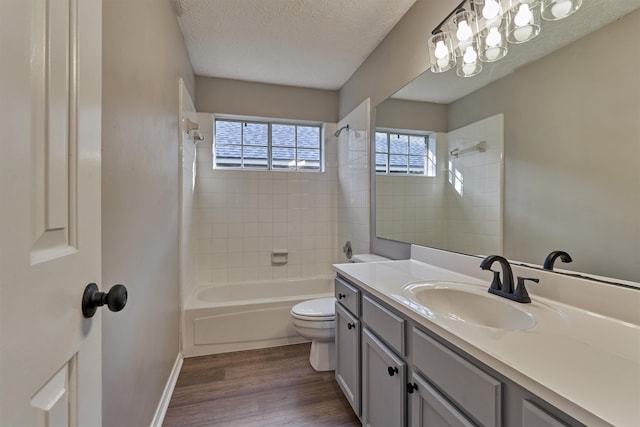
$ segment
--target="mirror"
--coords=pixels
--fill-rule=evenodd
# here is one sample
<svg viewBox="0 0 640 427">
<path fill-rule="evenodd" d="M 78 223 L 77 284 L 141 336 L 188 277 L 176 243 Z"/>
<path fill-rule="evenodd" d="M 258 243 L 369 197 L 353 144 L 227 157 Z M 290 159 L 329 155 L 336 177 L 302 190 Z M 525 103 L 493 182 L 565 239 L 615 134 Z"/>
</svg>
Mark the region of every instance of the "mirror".
<svg viewBox="0 0 640 427">
<path fill-rule="evenodd" d="M 465 246 L 449 247 L 446 237 L 418 244 L 475 255 L 500 253 L 514 261 L 540 267 L 550 251 L 563 250 L 572 255 L 573 263 L 556 262 L 556 269 L 640 283 L 640 160 L 640 57 L 637 44 L 640 38 L 640 4 L 637 0 L 602 0 L 583 3 L 581 10 L 562 22 L 543 22 L 541 34 L 531 42 L 509 46 L 509 54 L 502 60 L 485 66 L 480 75 L 466 79 L 457 77 L 453 71 L 436 75 L 429 70 L 376 108 L 376 128 L 414 130 L 432 133 L 436 138 L 437 172 L 448 182 L 452 134 L 468 128 L 483 128 L 485 120 L 501 117 L 504 148 L 504 178 L 500 224 L 483 228 L 486 235 L 499 243 L 496 250 L 479 247 L 470 238 Z M 436 221 L 423 221 L 426 231 L 405 233 L 383 225 L 386 191 L 406 196 L 394 198 L 394 203 L 411 203 L 426 197 L 430 206 L 438 207 L 432 196 L 423 194 L 432 177 L 397 177 L 393 186 L 388 184 L 389 176 L 378 174 L 376 178 L 376 237 L 413 243 L 417 235 L 428 236 L 444 229 L 461 229 Z M 444 216 L 450 220 L 457 215 L 447 212 L 448 204 L 443 201 Z M 488 208 L 477 205 L 472 211 L 485 213 Z M 472 145 L 484 138 L 466 141 Z"/>
</svg>

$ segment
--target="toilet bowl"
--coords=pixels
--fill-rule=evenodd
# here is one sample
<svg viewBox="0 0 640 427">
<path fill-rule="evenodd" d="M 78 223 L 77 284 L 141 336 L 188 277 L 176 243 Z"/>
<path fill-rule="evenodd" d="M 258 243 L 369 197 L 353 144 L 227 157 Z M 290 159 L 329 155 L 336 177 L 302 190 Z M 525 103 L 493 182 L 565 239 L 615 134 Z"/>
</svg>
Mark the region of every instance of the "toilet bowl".
<svg viewBox="0 0 640 427">
<path fill-rule="evenodd" d="M 297 304 L 291 309 L 292 323 L 298 334 L 312 342 L 309 359 L 312 367 L 317 371 L 326 371 L 335 370 L 335 297 L 308 300 Z M 388 261 L 389 258 L 384 257 L 373 254 L 357 254 L 352 257 L 351 262 L 371 262 Z"/>
<path fill-rule="evenodd" d="M 292 323 L 298 334 L 312 342 L 309 359 L 312 367 L 317 371 L 327 371 L 335 369 L 335 297 L 329 297 L 305 301 L 297 304 L 291 309 Z"/>
</svg>

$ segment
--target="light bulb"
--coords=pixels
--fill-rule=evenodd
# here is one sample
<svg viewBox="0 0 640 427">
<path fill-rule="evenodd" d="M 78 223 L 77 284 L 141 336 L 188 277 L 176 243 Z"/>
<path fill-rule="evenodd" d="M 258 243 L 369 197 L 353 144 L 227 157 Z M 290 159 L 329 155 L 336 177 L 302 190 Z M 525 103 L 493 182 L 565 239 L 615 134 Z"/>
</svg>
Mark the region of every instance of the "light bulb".
<svg viewBox="0 0 640 427">
<path fill-rule="evenodd" d="M 482 14 L 485 19 L 490 20 L 494 18 L 498 15 L 500 11 L 500 7 L 497 1 L 495 0 L 487 0 L 484 7 L 482 11 Z"/>
<path fill-rule="evenodd" d="M 491 47 L 487 49 L 486 49 L 485 53 L 486 57 L 489 61 L 493 61 L 497 60 L 501 53 L 501 49 L 497 47 Z"/>
<path fill-rule="evenodd" d="M 446 68 L 449 64 L 449 58 L 450 57 L 446 56 L 445 57 L 437 59 L 437 63 L 438 67 L 442 69 Z"/>
<path fill-rule="evenodd" d="M 571 0 L 560 0 L 555 2 L 551 8 L 552 15 L 556 18 L 561 19 L 567 16 L 571 10 L 572 4 Z"/>
<path fill-rule="evenodd" d="M 473 63 L 466 63 L 462 65 L 462 70 L 465 75 L 469 75 L 473 74 L 476 68 L 476 66 L 475 62 Z"/>
<path fill-rule="evenodd" d="M 530 23 L 531 19 L 532 19 L 533 15 L 527 4 L 521 4 L 516 15 L 514 19 L 516 26 L 522 27 Z"/>
<path fill-rule="evenodd" d="M 442 59 L 446 58 L 449 54 L 449 50 L 445 44 L 444 41 L 441 40 L 436 43 L 436 47 L 434 52 L 437 59 Z M 448 58 L 447 61 L 448 63 Z"/>
<path fill-rule="evenodd" d="M 488 34 L 486 38 L 486 43 L 488 46 L 493 47 L 497 46 L 501 43 L 502 39 L 502 37 L 497 27 L 494 27 L 490 29 Z"/>
<path fill-rule="evenodd" d="M 515 39 L 519 42 L 524 42 L 528 40 L 532 36 L 533 32 L 534 31 L 532 26 L 531 25 L 527 25 L 514 29 L 513 31 L 513 35 Z"/>
<path fill-rule="evenodd" d="M 465 64 L 468 64 L 475 63 L 477 59 L 477 54 L 473 47 L 470 46 L 466 48 L 463 58 Z"/>
<path fill-rule="evenodd" d="M 458 28 L 456 35 L 458 39 L 458 40 L 463 41 L 470 39 L 472 35 L 472 30 L 466 20 L 464 20 L 460 22 L 459 21 Z"/>
</svg>

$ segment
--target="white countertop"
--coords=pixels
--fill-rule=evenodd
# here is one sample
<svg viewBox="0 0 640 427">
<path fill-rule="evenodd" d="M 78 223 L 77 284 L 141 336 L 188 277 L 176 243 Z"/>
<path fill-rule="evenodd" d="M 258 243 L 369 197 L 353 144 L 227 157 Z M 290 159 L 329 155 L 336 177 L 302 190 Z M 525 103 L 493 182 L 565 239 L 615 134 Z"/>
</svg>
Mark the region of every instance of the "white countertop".
<svg viewBox="0 0 640 427">
<path fill-rule="evenodd" d="M 488 289 L 489 283 L 476 278 L 414 260 L 334 265 L 336 271 L 418 323 L 434 332 L 479 360 L 586 425 L 640 426 L 640 326 L 533 295 L 531 304 L 522 304 L 494 296 L 533 314 L 537 322 L 532 328 L 521 330 L 503 330 L 471 324 L 444 317 L 431 315 L 420 306 L 414 304 L 404 287 L 408 284 L 423 281 L 444 281 L 461 282 L 477 286 L 478 293 Z"/>
</svg>

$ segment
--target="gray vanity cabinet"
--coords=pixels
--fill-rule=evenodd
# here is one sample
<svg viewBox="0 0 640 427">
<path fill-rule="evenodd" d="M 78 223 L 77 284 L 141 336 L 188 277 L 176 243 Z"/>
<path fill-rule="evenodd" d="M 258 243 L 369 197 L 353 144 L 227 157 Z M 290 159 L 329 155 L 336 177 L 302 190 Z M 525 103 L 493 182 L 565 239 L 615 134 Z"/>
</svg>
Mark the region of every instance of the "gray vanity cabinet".
<svg viewBox="0 0 640 427">
<path fill-rule="evenodd" d="M 356 318 L 340 304 L 336 302 L 336 364 L 335 377 L 337 382 L 353 409 L 356 415 L 360 416 L 360 386 L 361 382 L 360 377 L 360 321 Z"/>
<path fill-rule="evenodd" d="M 365 327 L 362 332 L 362 419 L 363 426 L 372 427 L 406 426 L 406 376 L 407 364 Z"/>
<path fill-rule="evenodd" d="M 553 427 L 584 426 L 556 408 L 450 345 L 424 326 L 413 321 L 378 298 L 365 292 L 340 276 L 336 280 L 336 380 L 365 427 L 463 427 L 477 426 L 488 427 Z"/>
<path fill-rule="evenodd" d="M 475 425 L 466 418 L 463 414 L 417 373 L 414 373 L 408 388 L 410 394 L 409 401 L 409 406 L 410 418 L 409 427 L 474 427 Z"/>
</svg>

